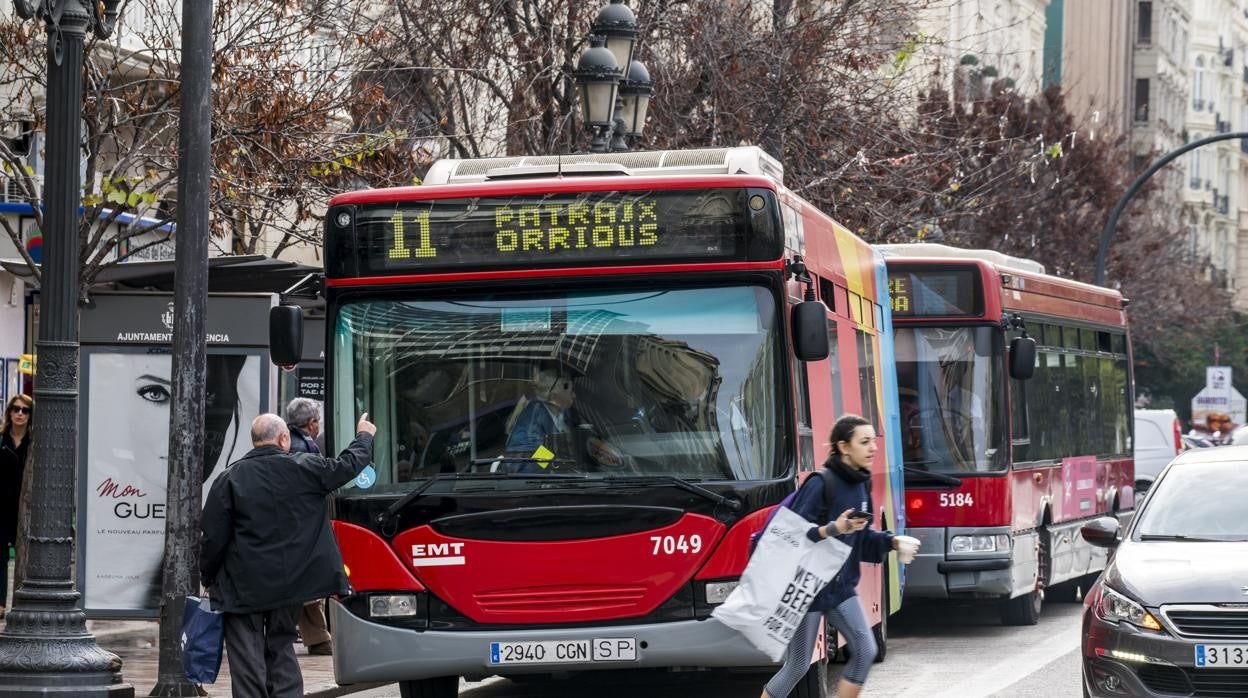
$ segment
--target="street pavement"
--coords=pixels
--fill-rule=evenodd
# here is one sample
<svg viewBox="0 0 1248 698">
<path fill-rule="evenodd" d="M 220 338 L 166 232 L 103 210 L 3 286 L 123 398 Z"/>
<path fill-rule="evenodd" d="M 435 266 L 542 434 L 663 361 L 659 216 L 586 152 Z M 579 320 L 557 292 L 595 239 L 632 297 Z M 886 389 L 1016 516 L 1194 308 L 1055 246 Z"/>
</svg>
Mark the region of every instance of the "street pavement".
<svg viewBox="0 0 1248 698">
<path fill-rule="evenodd" d="M 992 604 L 915 602 L 891 618 L 888 660 L 875 666 L 862 695 L 869 698 L 1077 698 L 1081 695 L 1079 645 L 1081 604 L 1049 604 L 1036 627 L 1003 627 Z M 616 675 L 584 675 L 558 681 L 519 683 L 495 677 L 479 683 L 461 682 L 461 698 L 633 698 L 640 694 L 650 698 L 685 698 L 711 696 L 718 698 L 757 698 L 767 677 L 759 674 L 722 676 L 654 674 L 626 676 Z M 397 686 L 386 686 L 358 694 L 360 698 L 397 698 Z M 834 676 L 844 668 L 842 664 L 832 664 Z"/>
<path fill-rule="evenodd" d="M 88 621 L 88 627 L 101 647 L 119 656 L 123 660 L 122 672 L 125 681 L 135 687 L 135 696 L 147 696 L 156 683 L 158 666 L 158 624 L 153 621 Z M 313 698 L 333 698 L 374 688 L 376 684 L 339 687 L 333 679 L 332 657 L 309 655 L 301 643 L 295 649 L 304 678 L 305 696 Z M 228 652 L 217 682 L 203 687 L 212 698 L 230 698 Z"/>
<path fill-rule="evenodd" d="M 1002 627 L 992 604 L 914 601 L 891 619 L 887 661 L 874 667 L 863 695 L 869 698 L 1060 698 L 1081 696 L 1079 643 L 1081 604 L 1049 604 L 1036 627 Z M 520 683 L 496 677 L 480 682 L 461 682 L 460 695 L 465 698 L 629 698 L 642 694 L 650 698 L 685 698 L 707 696 L 722 698 L 757 698 L 766 675 L 628 674 L 586 674 L 562 680 Z M 88 624 L 100 645 L 122 657 L 124 678 L 136 688 L 136 695 L 147 695 L 155 684 L 157 665 L 157 625 L 149 621 L 93 621 Z M 301 644 L 296 647 L 308 697 L 329 698 L 353 693 L 362 698 L 397 698 L 397 685 L 338 686 L 333 679 L 331 657 L 309 656 Z M 217 684 L 205 687 L 213 698 L 229 698 L 228 656 Z M 844 665 L 832 664 L 834 677 Z"/>
</svg>

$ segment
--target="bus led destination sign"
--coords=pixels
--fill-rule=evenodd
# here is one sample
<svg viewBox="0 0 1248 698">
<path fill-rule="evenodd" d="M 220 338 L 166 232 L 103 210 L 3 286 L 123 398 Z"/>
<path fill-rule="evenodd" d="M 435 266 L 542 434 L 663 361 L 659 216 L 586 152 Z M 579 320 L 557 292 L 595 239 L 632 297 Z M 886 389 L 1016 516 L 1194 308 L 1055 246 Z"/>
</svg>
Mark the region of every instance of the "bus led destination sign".
<svg viewBox="0 0 1248 698">
<path fill-rule="evenodd" d="M 720 261 L 747 258 L 755 220 L 770 213 L 770 198 L 742 189 L 721 189 L 600 192 L 405 202 L 362 207 L 356 214 L 355 232 L 365 268 L 380 271 L 562 264 L 570 262 L 614 263 L 673 260 Z"/>
<path fill-rule="evenodd" d="M 982 312 L 982 307 L 979 277 L 974 268 L 928 269 L 919 270 L 890 268 L 888 276 L 888 283 L 892 314 L 899 316 L 961 316 L 976 315 Z"/>
</svg>

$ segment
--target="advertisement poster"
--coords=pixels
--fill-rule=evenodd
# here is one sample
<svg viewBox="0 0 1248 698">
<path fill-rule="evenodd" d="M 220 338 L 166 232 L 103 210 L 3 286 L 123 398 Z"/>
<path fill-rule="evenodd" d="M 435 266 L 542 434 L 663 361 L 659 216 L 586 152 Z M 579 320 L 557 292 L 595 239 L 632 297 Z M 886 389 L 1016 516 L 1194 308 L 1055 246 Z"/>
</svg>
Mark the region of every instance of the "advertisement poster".
<svg viewBox="0 0 1248 698">
<path fill-rule="evenodd" d="M 1191 421 L 1192 428 L 1211 434 L 1226 435 L 1236 427 L 1248 424 L 1248 404 L 1243 396 L 1233 387 L 1231 367 L 1223 366 L 1207 366 L 1207 384 L 1191 401 L 1192 416 Z"/>
<path fill-rule="evenodd" d="M 85 538 L 85 561 L 81 576 L 86 610 L 153 616 L 159 606 L 164 540 L 171 390 L 171 355 L 164 350 L 133 351 L 93 350 L 83 358 L 87 374 L 83 404 L 88 416 L 85 443 L 85 493 L 80 532 Z M 204 494 L 225 466 L 250 451 L 249 424 L 261 407 L 261 355 L 252 353 L 209 353 L 208 361 L 204 477 Z"/>
</svg>

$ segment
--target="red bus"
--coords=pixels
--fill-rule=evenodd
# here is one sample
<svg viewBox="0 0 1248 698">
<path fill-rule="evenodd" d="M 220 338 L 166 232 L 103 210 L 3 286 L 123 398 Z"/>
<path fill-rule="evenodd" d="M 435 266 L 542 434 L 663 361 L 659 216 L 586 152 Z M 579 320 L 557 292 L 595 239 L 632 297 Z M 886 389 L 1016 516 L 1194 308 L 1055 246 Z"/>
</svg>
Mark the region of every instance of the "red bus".
<svg viewBox="0 0 1248 698">
<path fill-rule="evenodd" d="M 1134 399 L 1126 302 L 1118 292 L 1048 275 L 1040 264 L 990 251 L 962 250 L 932 244 L 880 245 L 887 261 L 895 337 L 905 475 L 907 533 L 924 541 L 918 560 L 907 568 L 907 594 L 916 597 L 997 599 L 1005 624 L 1035 624 L 1044 600 L 1076 600 L 1076 586 L 1087 588 L 1105 564 L 1105 553 L 1081 539 L 1080 525 L 1104 514 L 1127 517 L 1133 506 L 1132 424 Z"/>
<path fill-rule="evenodd" d="M 748 541 L 772 507 L 827 456 L 826 435 L 840 410 L 870 415 L 894 455 L 900 454 L 883 258 L 783 186 L 781 165 L 755 147 L 710 150 L 439 162 L 419 187 L 353 192 L 332 198 L 325 223 L 327 416 L 330 448 L 346 444 L 358 413 L 367 412 L 379 428 L 372 467 L 333 497 L 334 527 L 354 593 L 330 604 L 338 682 L 399 682 L 404 696 L 454 696 L 460 679 L 637 668 L 682 670 L 766 666 L 769 660 L 709 614 L 733 589 L 748 559 Z M 871 568 L 861 590 L 880 633 L 899 600 L 899 575 Z M 877 521 L 901 531 L 900 469 L 876 478 Z M 287 305 L 274 312 L 274 361 L 293 364 L 301 314 Z M 796 696 L 828 696 L 825 653 L 821 648 Z"/>
</svg>

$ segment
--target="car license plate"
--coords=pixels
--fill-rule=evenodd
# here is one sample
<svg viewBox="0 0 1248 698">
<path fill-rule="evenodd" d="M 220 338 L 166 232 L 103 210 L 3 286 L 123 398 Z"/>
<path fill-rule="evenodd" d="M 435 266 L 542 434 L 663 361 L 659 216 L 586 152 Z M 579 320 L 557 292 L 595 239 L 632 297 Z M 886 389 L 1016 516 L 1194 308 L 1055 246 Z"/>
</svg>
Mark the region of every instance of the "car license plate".
<svg viewBox="0 0 1248 698">
<path fill-rule="evenodd" d="M 494 642 L 490 644 L 489 664 L 494 665 L 581 663 L 586 662 L 619 662 L 636 660 L 636 642 L 634 638 L 597 638 L 591 640 Z"/>
<path fill-rule="evenodd" d="M 1202 668 L 1239 667 L 1248 666 L 1248 645 L 1196 644 L 1195 649 L 1195 667 Z"/>
</svg>

